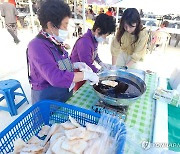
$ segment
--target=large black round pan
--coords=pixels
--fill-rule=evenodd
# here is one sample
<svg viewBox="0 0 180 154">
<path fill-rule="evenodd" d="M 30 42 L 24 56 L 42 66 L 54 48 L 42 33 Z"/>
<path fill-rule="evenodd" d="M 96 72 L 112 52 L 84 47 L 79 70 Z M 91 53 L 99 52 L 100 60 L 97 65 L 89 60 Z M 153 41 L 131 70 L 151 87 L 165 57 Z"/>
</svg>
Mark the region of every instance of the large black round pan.
<svg viewBox="0 0 180 154">
<path fill-rule="evenodd" d="M 146 87 L 145 83 L 142 79 L 135 75 L 131 73 L 126 70 L 120 69 L 114 69 L 112 70 L 106 70 L 99 73 L 98 73 L 100 80 L 98 84 L 97 85 L 93 85 L 93 88 L 97 94 L 100 98 L 102 100 L 106 103 L 110 105 L 117 106 L 126 106 L 136 102 L 134 101 L 141 97 L 144 92 L 146 91 Z M 102 81 L 106 81 L 104 80 L 114 81 L 118 83 L 115 87 L 113 87 L 109 85 L 105 85 Z"/>
</svg>

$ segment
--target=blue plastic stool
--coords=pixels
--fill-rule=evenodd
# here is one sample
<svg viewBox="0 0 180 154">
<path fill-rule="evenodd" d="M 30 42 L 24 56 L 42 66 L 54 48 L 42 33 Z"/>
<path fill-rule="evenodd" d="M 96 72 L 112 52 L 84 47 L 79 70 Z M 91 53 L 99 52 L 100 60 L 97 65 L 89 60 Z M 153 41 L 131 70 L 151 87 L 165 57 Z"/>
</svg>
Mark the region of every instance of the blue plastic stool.
<svg viewBox="0 0 180 154">
<path fill-rule="evenodd" d="M 4 95 L 1 97 L 0 98 L 0 102 L 4 99 L 6 100 L 7 106 L 8 107 L 0 106 L 0 110 L 4 110 L 9 112 L 11 115 L 12 116 L 17 115 L 17 110 L 23 103 L 27 102 L 29 105 L 29 103 L 23 90 L 19 81 L 12 79 L 8 79 L 10 80 L 6 80 L 0 81 L 0 94 Z M 24 98 L 20 101 L 16 105 L 14 100 L 16 95 L 23 96 Z M 19 87 L 22 91 L 22 93 L 16 92 L 15 92 Z"/>
</svg>

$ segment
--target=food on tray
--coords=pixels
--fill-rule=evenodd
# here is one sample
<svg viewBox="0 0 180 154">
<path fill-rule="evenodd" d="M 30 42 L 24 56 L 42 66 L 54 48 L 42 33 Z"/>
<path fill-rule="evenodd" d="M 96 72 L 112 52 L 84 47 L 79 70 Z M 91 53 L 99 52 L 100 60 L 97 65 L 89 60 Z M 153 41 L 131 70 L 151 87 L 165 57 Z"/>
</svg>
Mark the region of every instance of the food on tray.
<svg viewBox="0 0 180 154">
<path fill-rule="evenodd" d="M 77 127 L 70 122 L 71 121 L 66 121 L 65 123 L 61 123 L 61 124 L 64 128 L 65 129 L 73 129 Z"/>
<path fill-rule="evenodd" d="M 46 138 L 42 140 L 35 136 L 31 136 L 33 137 L 26 143 L 22 139 L 18 139 L 14 142 L 15 148 L 14 153 L 17 154 L 71 154 L 114 154 L 115 146 L 115 141 L 116 140 L 111 137 L 110 137 L 108 132 L 104 127 L 97 125 L 89 123 L 86 123 L 86 127 L 82 127 L 75 119 L 69 116 L 69 121 L 64 123 L 58 124 L 56 123 L 51 126 L 50 129 L 47 129 L 48 132 Z M 42 129 L 49 128 L 47 127 L 43 126 Z M 43 135 L 42 130 L 40 132 L 42 133 Z"/>
<path fill-rule="evenodd" d="M 81 126 L 75 119 L 70 116 L 69 115 L 69 119 L 72 124 L 77 127 L 81 127 Z"/>
<path fill-rule="evenodd" d="M 114 87 L 118 85 L 118 82 L 110 80 L 105 80 L 101 82 L 103 84 L 109 86 Z"/>
<path fill-rule="evenodd" d="M 52 148 L 51 147 L 53 153 L 58 154 L 73 154 L 73 153 L 62 148 L 61 146 L 65 139 L 65 136 L 60 137 L 53 145 Z"/>
<path fill-rule="evenodd" d="M 22 139 L 18 138 L 19 139 L 15 140 L 14 145 L 14 153 L 17 154 L 15 153 L 20 153 L 21 149 L 25 147 L 26 145 L 26 144 Z"/>
<path fill-rule="evenodd" d="M 87 142 L 82 139 L 70 140 L 69 140 L 66 138 L 62 144 L 61 147 L 66 150 L 69 151 L 70 151 L 77 154 L 82 154 L 82 153 L 85 149 L 87 146 Z"/>
<path fill-rule="evenodd" d="M 39 154 L 43 152 L 43 147 L 35 144 L 28 144 L 23 148 L 21 149 L 21 153 L 25 153 L 28 154 L 26 153 L 33 154 Z"/>
<path fill-rule="evenodd" d="M 85 141 L 91 140 L 99 137 L 101 135 L 99 133 L 90 131 L 87 130 L 86 132 L 85 130 L 85 134 L 83 138 Z"/>
<path fill-rule="evenodd" d="M 62 133 L 57 133 L 53 135 L 52 136 L 50 140 L 50 144 L 56 143 L 55 142 L 56 140 L 61 137 L 65 135 L 64 132 Z"/>
<path fill-rule="evenodd" d="M 96 132 L 101 133 L 107 133 L 106 129 L 102 126 L 97 125 L 89 123 L 86 123 L 86 127 L 88 131 Z"/>
<path fill-rule="evenodd" d="M 43 126 L 38 134 L 39 137 L 44 137 L 42 136 L 47 135 L 50 129 L 50 126 L 46 125 L 44 126 Z"/>
<path fill-rule="evenodd" d="M 28 144 L 40 144 L 42 140 L 41 140 L 37 137 L 36 136 L 32 136 L 30 140 L 29 139 Z"/>
<path fill-rule="evenodd" d="M 65 130 L 65 134 L 68 139 L 71 140 L 83 138 L 85 135 L 85 131 L 87 130 L 83 127 L 78 127 L 80 128 L 77 128 L 69 130 Z"/>
<path fill-rule="evenodd" d="M 58 128 L 58 124 L 54 124 L 54 126 L 53 124 L 49 131 L 45 139 L 46 140 L 42 140 L 44 141 L 40 144 L 43 146 L 45 146 L 45 145 L 50 138 L 56 130 Z"/>
<path fill-rule="evenodd" d="M 36 143 L 30 144 L 32 143 L 28 143 L 28 144 L 23 141 L 23 140 L 19 138 L 20 139 L 15 140 L 14 145 L 14 154 L 29 154 L 27 153 L 32 154 L 42 154 L 43 152 L 43 147 Z M 35 136 L 31 137 L 34 138 L 34 137 Z M 31 142 L 33 140 L 32 138 Z"/>
<path fill-rule="evenodd" d="M 112 139 L 106 134 L 103 135 L 99 138 L 94 140 L 90 140 L 88 143 L 88 145 L 84 152 L 84 154 L 113 154 L 115 153 L 113 145 L 114 141 L 113 143 L 113 139 Z M 106 142 L 103 142 L 104 141 Z"/>
</svg>

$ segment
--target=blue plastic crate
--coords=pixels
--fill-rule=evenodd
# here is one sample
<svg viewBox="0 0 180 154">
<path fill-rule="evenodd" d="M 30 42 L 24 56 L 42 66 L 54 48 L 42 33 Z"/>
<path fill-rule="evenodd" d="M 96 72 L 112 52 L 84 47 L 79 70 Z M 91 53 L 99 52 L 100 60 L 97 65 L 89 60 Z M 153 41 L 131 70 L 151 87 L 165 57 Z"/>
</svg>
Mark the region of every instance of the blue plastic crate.
<svg viewBox="0 0 180 154">
<path fill-rule="evenodd" d="M 76 119 L 82 126 L 85 126 L 86 121 L 87 122 L 97 124 L 99 120 L 100 116 L 100 114 L 91 111 L 63 103 L 62 103 L 55 101 L 46 100 L 35 104 L 20 116 L 4 130 L 0 133 L 0 154 L 6 154 L 13 151 L 14 147 L 13 142 L 18 138 L 20 138 L 24 140 L 24 141 L 28 141 L 33 135 L 37 135 L 37 134 L 41 129 L 42 126 L 46 125 L 50 125 L 50 126 L 55 123 L 62 123 L 68 120 L 69 120 L 69 115 Z M 124 146 L 125 142 L 125 135 L 126 133 L 124 124 L 121 124 L 121 126 L 112 126 L 112 131 L 114 135 L 116 134 L 117 130 L 121 129 L 124 134 L 121 138 L 120 138 L 117 150 L 117 154 L 123 153 Z"/>
</svg>

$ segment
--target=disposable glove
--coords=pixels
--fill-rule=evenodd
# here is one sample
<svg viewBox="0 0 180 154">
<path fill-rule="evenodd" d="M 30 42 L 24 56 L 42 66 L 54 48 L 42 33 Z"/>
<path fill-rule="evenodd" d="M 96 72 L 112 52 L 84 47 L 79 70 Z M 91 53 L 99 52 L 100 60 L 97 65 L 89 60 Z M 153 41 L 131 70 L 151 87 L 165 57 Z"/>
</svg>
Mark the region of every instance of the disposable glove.
<svg viewBox="0 0 180 154">
<path fill-rule="evenodd" d="M 116 70 L 117 68 L 117 66 L 115 65 L 111 65 L 111 69 Z"/>
<path fill-rule="evenodd" d="M 99 64 L 102 68 L 104 70 L 110 70 L 112 66 L 112 65 L 101 62 Z"/>
<path fill-rule="evenodd" d="M 94 72 L 92 70 L 86 63 L 82 62 L 77 62 L 73 63 L 74 68 L 73 66 L 74 69 L 78 69 L 83 72 Z"/>
<path fill-rule="evenodd" d="M 73 81 L 71 85 L 70 84 L 69 92 L 75 87 L 75 83 Z"/>
<path fill-rule="evenodd" d="M 84 76 L 83 80 L 89 80 L 91 85 L 97 84 L 99 82 L 99 78 L 96 73 L 90 72 L 84 72 Z"/>
<path fill-rule="evenodd" d="M 111 68 L 109 69 L 113 70 L 122 69 L 127 70 L 129 68 L 126 66 L 121 66 L 111 65 Z"/>
</svg>

